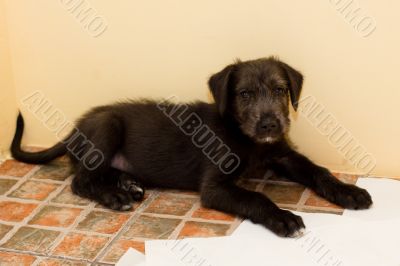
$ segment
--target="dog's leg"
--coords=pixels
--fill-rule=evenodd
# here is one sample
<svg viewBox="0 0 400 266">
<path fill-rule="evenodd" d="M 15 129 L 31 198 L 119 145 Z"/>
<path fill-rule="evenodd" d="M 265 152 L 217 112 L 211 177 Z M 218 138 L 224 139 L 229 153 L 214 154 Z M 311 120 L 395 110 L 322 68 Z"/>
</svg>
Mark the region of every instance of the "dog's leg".
<svg viewBox="0 0 400 266">
<path fill-rule="evenodd" d="M 71 186 L 73 192 L 78 195 L 96 201 L 102 205 L 111 209 L 121 211 L 126 211 L 131 209 L 133 200 L 132 196 L 130 192 L 118 187 L 117 182 L 119 177 L 118 173 L 114 171 L 102 172 L 101 175 L 95 177 L 86 174 L 85 171 L 75 173 Z"/>
<path fill-rule="evenodd" d="M 84 197 L 94 200 L 107 207 L 116 210 L 127 210 L 131 209 L 131 203 L 133 200 L 130 192 L 118 187 L 118 180 L 121 175 L 121 171 L 111 168 L 111 160 L 117 151 L 122 139 L 122 134 L 123 126 L 118 119 L 114 118 L 111 114 L 103 113 L 97 115 L 91 119 L 87 119 L 87 122 L 80 125 L 80 135 L 71 141 L 68 145 L 69 153 L 75 156 L 75 176 L 71 185 L 73 192 L 78 195 Z M 94 148 L 101 153 L 101 163 L 92 168 L 85 159 L 92 149 Z"/>
<path fill-rule="evenodd" d="M 201 191 L 201 201 L 203 206 L 236 215 L 243 218 L 249 219 L 255 223 L 261 224 L 268 228 L 278 235 L 287 237 L 290 236 L 296 236 L 299 231 L 305 227 L 301 217 L 293 214 L 290 211 L 282 210 L 264 195 L 260 193 L 246 190 L 231 183 L 209 184 L 203 184 Z"/>
<path fill-rule="evenodd" d="M 286 155 L 276 160 L 275 164 L 273 166 L 276 171 L 286 177 L 310 188 L 316 192 L 317 194 L 342 207 L 350 209 L 365 209 L 370 207 L 372 203 L 371 197 L 367 191 L 354 185 L 344 183 L 336 178 L 325 168 L 316 165 L 304 156 L 293 150 L 286 154 Z"/>
<path fill-rule="evenodd" d="M 144 196 L 145 190 L 143 185 L 132 176 L 126 173 L 122 172 L 121 173 L 118 179 L 118 187 L 130 193 L 133 199 L 133 200 L 138 201 L 142 200 Z"/>
</svg>

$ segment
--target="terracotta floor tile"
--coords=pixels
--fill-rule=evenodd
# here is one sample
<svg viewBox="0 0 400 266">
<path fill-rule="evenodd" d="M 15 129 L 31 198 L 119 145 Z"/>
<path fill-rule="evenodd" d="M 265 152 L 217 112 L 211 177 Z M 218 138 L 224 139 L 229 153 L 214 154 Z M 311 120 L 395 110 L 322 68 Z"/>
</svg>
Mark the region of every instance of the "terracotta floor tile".
<svg viewBox="0 0 400 266">
<path fill-rule="evenodd" d="M 167 239 L 179 224 L 182 221 L 179 219 L 174 219 L 153 217 L 142 215 L 136 220 L 124 234 L 124 236 L 129 237 L 139 237 L 155 239 Z"/>
<path fill-rule="evenodd" d="M 21 227 L 7 242 L 2 245 L 2 247 L 7 248 L 19 250 L 29 251 L 33 251 L 41 253 L 45 253 L 48 252 L 51 245 L 60 233 L 61 232 L 50 230 L 40 229 L 28 227 Z"/>
<path fill-rule="evenodd" d="M 354 175 L 341 173 L 339 174 L 334 175 L 342 181 L 349 184 L 356 184 L 357 181 L 359 177 L 358 175 Z"/>
<path fill-rule="evenodd" d="M 63 181 L 72 174 L 71 167 L 66 163 L 55 163 L 53 162 L 52 164 L 48 164 L 41 167 L 32 177 L 32 178 L 37 179 L 48 179 L 60 181 Z"/>
<path fill-rule="evenodd" d="M 166 193 L 175 194 L 183 196 L 198 196 L 200 195 L 199 192 L 187 190 L 183 190 L 167 189 L 160 189 L 162 188 L 158 189 L 159 192 L 164 193 L 164 192 Z"/>
<path fill-rule="evenodd" d="M 84 259 L 93 260 L 104 246 L 110 238 L 100 236 L 88 235 L 77 233 L 69 233 L 56 248 L 53 253 L 54 255 L 65 256 Z"/>
<path fill-rule="evenodd" d="M 46 226 L 63 227 L 67 227 L 71 225 L 76 219 L 79 215 L 83 209 L 75 208 L 60 207 L 52 206 L 46 206 L 38 212 L 29 222 L 29 224 L 41 225 Z"/>
<path fill-rule="evenodd" d="M 326 207 L 336 209 L 342 209 L 341 207 L 336 205 L 336 204 L 330 202 L 325 199 L 320 197 L 314 193 L 315 192 L 310 191 L 310 195 L 306 201 L 305 204 L 307 206 L 322 207 Z"/>
<path fill-rule="evenodd" d="M 40 200 L 44 200 L 48 197 L 50 193 L 54 191 L 59 185 L 46 183 L 42 182 L 32 181 L 27 181 L 24 183 L 18 188 L 9 195 L 11 197 L 26 199 Z"/>
<path fill-rule="evenodd" d="M 2 224 L 0 224 L 0 241 L 13 227 L 13 226 Z"/>
<path fill-rule="evenodd" d="M 283 185 L 279 184 L 267 183 L 263 189 L 263 193 L 269 197 L 270 199 L 276 203 L 281 204 L 297 204 L 297 203 L 301 197 L 303 192 L 306 189 L 302 186 L 298 185 Z"/>
<path fill-rule="evenodd" d="M 198 198 L 193 198 L 177 196 L 173 194 L 161 194 L 155 199 L 145 211 L 145 212 L 152 213 L 165 214 L 176 215 L 181 216 L 186 214 L 192 207 L 194 203 L 198 201 Z"/>
<path fill-rule="evenodd" d="M 230 225 L 220 224 L 209 223 L 201 222 L 187 221 L 179 234 L 179 238 L 190 237 L 205 237 L 222 236 L 226 235 L 226 234 L 230 227 Z"/>
<path fill-rule="evenodd" d="M 143 253 L 145 248 L 144 242 L 131 240 L 120 239 L 112 245 L 111 249 L 108 252 L 102 261 L 113 263 L 117 262 L 120 258 L 129 248 L 133 248 Z"/>
<path fill-rule="evenodd" d="M 152 192 L 147 192 L 146 190 L 144 197 L 141 201 L 135 201 L 132 206 L 133 206 L 132 210 L 131 210 L 132 212 L 136 210 L 142 206 L 142 204 L 144 204 L 149 198 L 152 194 Z"/>
<path fill-rule="evenodd" d="M 278 206 L 279 207 L 283 209 L 294 211 L 297 211 L 298 209 L 297 205 L 290 205 L 284 204 L 286 205 L 282 204 L 277 204 Z"/>
<path fill-rule="evenodd" d="M 9 189 L 17 183 L 17 180 L 7 179 L 0 179 L 0 195 L 4 195 Z"/>
<path fill-rule="evenodd" d="M 54 162 L 51 163 L 58 164 L 69 164 L 69 166 L 71 162 L 68 156 L 66 155 L 59 157 L 52 161 Z"/>
<path fill-rule="evenodd" d="M 90 200 L 80 197 L 74 194 L 73 193 L 70 186 L 68 185 L 61 191 L 59 195 L 58 195 L 54 198 L 51 201 L 55 203 L 69 204 L 82 206 L 86 206 L 90 204 Z"/>
<path fill-rule="evenodd" d="M 345 209 L 332 209 L 334 208 L 328 209 L 316 209 L 312 208 L 309 206 L 305 206 L 299 209 L 300 212 L 313 213 L 326 213 L 331 214 L 342 215 L 344 210 Z"/>
<path fill-rule="evenodd" d="M 5 252 L 0 251 L 0 265 L 3 266 L 29 266 L 33 264 L 33 263 L 36 259 L 36 257 L 30 255 L 17 253 Z"/>
<path fill-rule="evenodd" d="M 27 164 L 13 160 L 7 160 L 1 164 L 0 167 L 0 175 L 6 175 L 16 177 L 22 177 L 24 176 L 32 170 L 35 166 L 36 165 Z"/>
<path fill-rule="evenodd" d="M 39 205 L 35 204 L 27 203 L 22 203 L 10 201 L 4 201 L 0 202 L 0 220 L 12 222 L 17 222 L 21 221 L 26 217 L 31 214 L 31 212 Z"/>
<path fill-rule="evenodd" d="M 81 262 L 77 262 L 66 259 L 63 260 L 61 259 L 45 258 L 47 259 L 42 259 L 38 265 L 39 266 L 87 266 L 91 265 L 89 263 Z"/>
<path fill-rule="evenodd" d="M 113 234 L 119 231 L 127 220 L 131 217 L 127 214 L 115 213 L 99 211 L 93 211 L 87 215 L 83 221 L 79 223 L 76 229 L 78 230 L 89 231 L 107 234 Z"/>
<path fill-rule="evenodd" d="M 235 218 L 236 217 L 218 211 L 206 208 L 200 207 L 192 214 L 192 217 L 197 218 L 199 218 L 211 220 L 233 221 Z"/>
</svg>

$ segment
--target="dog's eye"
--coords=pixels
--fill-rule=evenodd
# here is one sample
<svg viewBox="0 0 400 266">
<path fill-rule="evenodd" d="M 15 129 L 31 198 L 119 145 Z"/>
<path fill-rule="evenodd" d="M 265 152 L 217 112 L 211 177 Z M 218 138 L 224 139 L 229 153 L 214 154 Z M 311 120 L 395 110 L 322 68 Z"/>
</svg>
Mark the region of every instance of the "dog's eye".
<svg viewBox="0 0 400 266">
<path fill-rule="evenodd" d="M 250 93 L 247 91 L 244 90 L 240 92 L 241 97 L 245 99 L 249 99 L 250 97 Z"/>
<path fill-rule="evenodd" d="M 274 94 L 279 95 L 281 95 L 285 94 L 286 91 L 285 88 L 279 87 L 277 87 L 273 89 Z"/>
</svg>

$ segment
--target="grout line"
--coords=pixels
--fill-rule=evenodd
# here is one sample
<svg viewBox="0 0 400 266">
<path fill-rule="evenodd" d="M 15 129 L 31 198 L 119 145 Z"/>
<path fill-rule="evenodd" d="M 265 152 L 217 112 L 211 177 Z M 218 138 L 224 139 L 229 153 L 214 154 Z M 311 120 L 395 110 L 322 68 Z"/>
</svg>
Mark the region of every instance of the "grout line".
<svg viewBox="0 0 400 266">
<path fill-rule="evenodd" d="M 15 222 L 16 223 L 12 225 L 15 226 L 8 232 L 7 233 L 0 242 L 0 245 L 2 245 L 12 238 L 17 231 L 27 223 L 27 221 L 34 217 L 38 211 L 38 209 L 41 209 L 41 205 L 39 203 L 38 206 L 27 216 L 21 221 Z M 0 196 L 0 201 L 7 200 L 5 201 L 9 201 L 20 202 L 17 200 L 14 201 L 6 196 L 16 189 L 22 184 L 28 180 L 28 178 L 32 176 L 40 167 L 36 166 L 29 172 L 17 182 L 14 186 L 10 188 L 8 192 L 3 195 Z M 53 194 L 56 190 L 52 192 Z"/>
<path fill-rule="evenodd" d="M 6 175 L 0 175 L 1 180 L 2 179 L 6 179 L 19 180 L 24 177 L 18 177 Z M 29 171 L 31 171 L 35 168 L 33 168 Z M 29 173 L 28 171 L 27 175 Z M 1 166 L 1 161 L 0 164 Z"/>
<path fill-rule="evenodd" d="M 20 222 L 11 222 L 1 221 L 5 224 L 15 227 L 7 233 L 0 242 L 0 244 L 4 243 L 11 239 L 21 227 L 26 226 L 38 229 L 53 230 L 60 233 L 49 247 L 44 251 L 29 251 L 4 248 L 0 247 L 1 251 L 34 255 L 39 259 L 35 261 L 34 265 L 38 265 L 40 261 L 46 258 L 51 258 L 91 264 L 92 265 L 114 265 L 102 261 L 111 249 L 115 242 L 121 239 L 127 239 L 124 236 L 125 232 L 132 226 L 139 216 L 144 215 L 163 218 L 179 219 L 181 221 L 170 234 L 168 239 L 178 239 L 179 234 L 187 221 L 205 222 L 217 224 L 225 224 L 231 226 L 226 232 L 227 236 L 233 233 L 243 220 L 237 217 L 232 221 L 216 220 L 197 218 L 191 216 L 201 205 L 200 201 L 195 202 L 189 211 L 184 216 L 178 216 L 166 214 L 148 213 L 145 212 L 146 208 L 160 195 L 164 195 L 169 194 L 175 197 L 194 198 L 198 198 L 199 194 L 187 194 L 177 190 L 151 190 L 149 197 L 140 204 L 132 213 L 128 213 L 130 216 L 115 234 L 105 234 L 92 231 L 85 231 L 76 229 L 78 224 L 84 220 L 91 211 L 114 212 L 114 211 L 97 207 L 97 203 L 93 201 L 86 205 L 82 205 L 50 202 L 56 197 L 68 186 L 69 186 L 73 176 L 72 174 L 63 181 L 48 179 L 33 179 L 32 177 L 42 166 L 35 166 L 22 177 L 10 177 L 2 175 L 0 179 L 6 178 L 18 181 L 4 194 L 0 196 L 0 200 L 6 200 L 24 203 L 31 203 L 39 205 L 33 211 Z M 100 250 L 93 259 L 83 259 L 74 257 L 51 254 L 70 232 L 109 238 L 107 242 Z M 82 210 L 73 223 L 67 227 L 58 227 L 38 225 L 31 225 L 26 224 L 45 207 L 50 206 L 77 208 Z M 24 183 L 28 180 L 53 184 L 58 186 L 55 190 L 50 193 L 44 201 L 40 201 L 31 199 L 12 198 L 8 196 L 20 187 Z M 279 207 L 287 207 L 294 208 L 299 211 L 303 209 L 327 212 L 340 212 L 344 210 L 326 207 L 308 206 L 304 205 L 310 194 L 309 189 L 305 189 L 302 194 L 297 204 L 279 204 Z M 265 179 L 245 179 L 253 183 L 257 183 L 255 191 L 260 192 L 269 184 L 278 184 L 288 186 L 293 186 L 299 184 L 288 181 L 272 180 L 264 178 Z M 151 240 L 151 239 L 135 237 L 128 239 L 142 241 Z"/>
<path fill-rule="evenodd" d="M 305 206 L 305 203 L 311 194 L 310 190 L 307 187 L 303 192 L 299 200 L 296 205 L 296 210 L 299 210 Z"/>
<path fill-rule="evenodd" d="M 18 178 L 19 181 L 14 184 L 7 192 L 0 196 L 0 199 L 5 198 L 7 198 L 7 196 L 16 190 L 32 176 L 41 168 L 38 166 L 36 166 L 32 168 L 25 176 Z"/>
<path fill-rule="evenodd" d="M 231 235 L 243 221 L 243 219 L 237 218 L 235 218 L 235 219 L 231 225 L 230 229 L 227 230 L 227 235 Z"/>
<path fill-rule="evenodd" d="M 42 201 L 30 200 L 6 197 L 17 189 L 24 183 L 27 181 L 43 181 L 40 179 L 36 180 L 31 178 L 42 166 L 36 166 L 16 183 L 13 187 L 11 187 L 5 195 L 0 196 L 0 200 L 9 200 L 21 203 L 33 203 L 39 205 L 32 212 L 21 221 L 14 224 L 14 228 L 7 233 L 3 238 L 0 243 L 3 244 L 10 240 L 21 227 L 28 226 L 32 228 L 48 230 L 52 230 L 59 233 L 59 234 L 52 244 L 44 252 L 38 251 L 28 251 L 4 248 L 0 248 L 0 250 L 10 250 L 11 252 L 32 254 L 36 256 L 51 257 L 64 259 L 66 258 L 71 258 L 67 256 L 52 256 L 50 254 L 63 239 L 71 230 L 80 220 L 79 218 L 89 212 L 94 207 L 95 203 L 93 202 L 83 208 L 79 216 L 75 220 L 73 224 L 67 227 L 49 227 L 37 225 L 31 225 L 27 223 L 45 207 L 51 205 L 51 201 L 61 193 L 66 187 L 70 185 L 70 181 L 72 178 L 72 174 L 63 181 L 48 180 L 44 183 L 49 183 L 58 185 L 58 187 L 48 195 L 46 199 Z M 71 257 L 72 261 L 77 258 Z M 84 260 L 85 262 L 89 263 L 89 260 Z M 81 258 L 79 261 L 82 262 Z"/>
<path fill-rule="evenodd" d="M 233 222 L 231 221 L 222 220 L 212 219 L 206 219 L 202 218 L 192 217 L 191 216 L 187 217 L 187 215 L 181 216 L 172 215 L 166 214 L 150 213 L 142 212 L 142 214 L 150 217 L 165 218 L 169 219 L 173 219 L 188 220 L 196 222 L 206 222 L 220 224 L 230 224 Z M 197 208 L 201 206 L 200 205 L 198 201 L 197 203 L 194 204 L 197 205 Z"/>
<path fill-rule="evenodd" d="M 175 228 L 168 238 L 169 239 L 178 239 L 179 234 L 182 229 L 187 221 L 190 219 L 195 210 L 197 210 L 200 206 L 200 202 L 195 202 L 197 203 L 194 203 L 190 210 L 183 216 L 181 218 L 181 222 Z"/>
<path fill-rule="evenodd" d="M 304 206 L 298 211 L 301 212 L 321 212 L 329 214 L 338 214 L 342 215 L 344 210 L 345 209 L 337 209 L 329 207 L 309 206 Z"/>
<path fill-rule="evenodd" d="M 297 205 L 297 209 L 296 210 L 300 212 L 305 212 L 305 210 L 314 211 L 320 211 L 326 213 L 334 213 L 341 214 L 343 211 L 344 210 L 340 208 L 340 209 L 330 207 L 316 206 L 309 206 L 305 205 L 305 203 L 311 194 L 311 190 L 307 188 L 303 193 Z"/>
<path fill-rule="evenodd" d="M 52 254 L 56 248 L 65 238 L 68 234 L 73 233 L 81 233 L 79 232 L 75 232 L 74 230 L 79 223 L 84 220 L 87 215 L 91 212 L 95 204 L 94 202 L 91 202 L 86 208 L 82 210 L 80 214 L 76 217 L 74 223 L 73 223 L 67 228 L 62 228 L 59 235 L 54 241 L 52 245 L 50 247 L 47 253 Z M 89 235 L 93 235 L 91 234 L 86 234 Z M 66 256 L 64 257 L 68 257 L 70 256 Z M 100 235 L 100 236 L 104 237 L 101 235 Z"/>
<path fill-rule="evenodd" d="M 115 242 L 122 238 L 124 234 L 137 219 L 142 213 L 142 211 L 150 205 L 153 201 L 160 193 L 157 191 L 153 191 L 147 199 L 142 202 L 138 209 L 135 210 L 134 213 L 125 223 L 120 229 L 119 232 L 113 235 L 110 240 L 99 252 L 93 261 L 97 263 L 100 259 L 101 261 L 111 248 Z"/>
<path fill-rule="evenodd" d="M 41 229 L 47 229 L 43 228 L 39 228 L 34 226 L 31 226 L 28 222 L 39 213 L 44 207 L 49 206 L 49 204 L 53 198 L 54 198 L 64 189 L 65 185 L 61 185 L 56 189 L 48 195 L 47 199 L 41 202 L 31 214 L 24 219 L 22 223 L 19 224 L 19 228 L 18 229 L 24 226 L 28 226 L 34 228 Z M 58 235 L 62 235 L 62 232 L 67 230 L 70 228 L 65 228 L 61 227 L 52 231 L 60 232 L 60 234 Z M 51 249 L 51 245 L 50 247 L 46 249 L 44 255 L 48 255 Z M 59 236 L 58 237 L 53 241 L 56 241 Z M 37 252 L 40 253 L 42 252 Z"/>
<path fill-rule="evenodd" d="M 32 265 L 32 266 L 36 266 L 37 265 L 42 261 L 46 259 L 54 259 L 71 262 L 80 263 L 85 263 L 90 264 L 91 262 L 81 259 L 71 258 L 67 258 L 58 256 L 46 255 L 41 254 L 36 252 L 23 250 L 17 250 L 2 248 L 0 248 L 0 249 L 2 252 L 18 254 L 29 255 L 36 257 L 36 259 Z M 106 265 L 114 265 L 112 264 L 103 264 Z"/>
</svg>

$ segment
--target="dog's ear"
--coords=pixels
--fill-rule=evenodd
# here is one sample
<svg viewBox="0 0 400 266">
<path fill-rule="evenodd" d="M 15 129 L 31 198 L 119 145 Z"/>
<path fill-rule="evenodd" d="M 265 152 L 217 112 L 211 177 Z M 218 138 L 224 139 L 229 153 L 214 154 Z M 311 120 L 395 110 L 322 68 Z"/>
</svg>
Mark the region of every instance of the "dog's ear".
<svg viewBox="0 0 400 266">
<path fill-rule="evenodd" d="M 303 76 L 301 73 L 285 63 L 281 62 L 280 62 L 282 67 L 285 71 L 288 77 L 290 85 L 289 88 L 290 93 L 290 97 L 294 110 L 297 110 L 298 106 L 298 103 L 303 83 Z"/>
<path fill-rule="evenodd" d="M 228 97 L 228 88 L 230 84 L 231 76 L 234 66 L 233 64 L 226 67 L 221 71 L 211 76 L 208 82 L 209 87 L 220 114 L 222 116 L 224 115 L 227 107 Z"/>
</svg>

